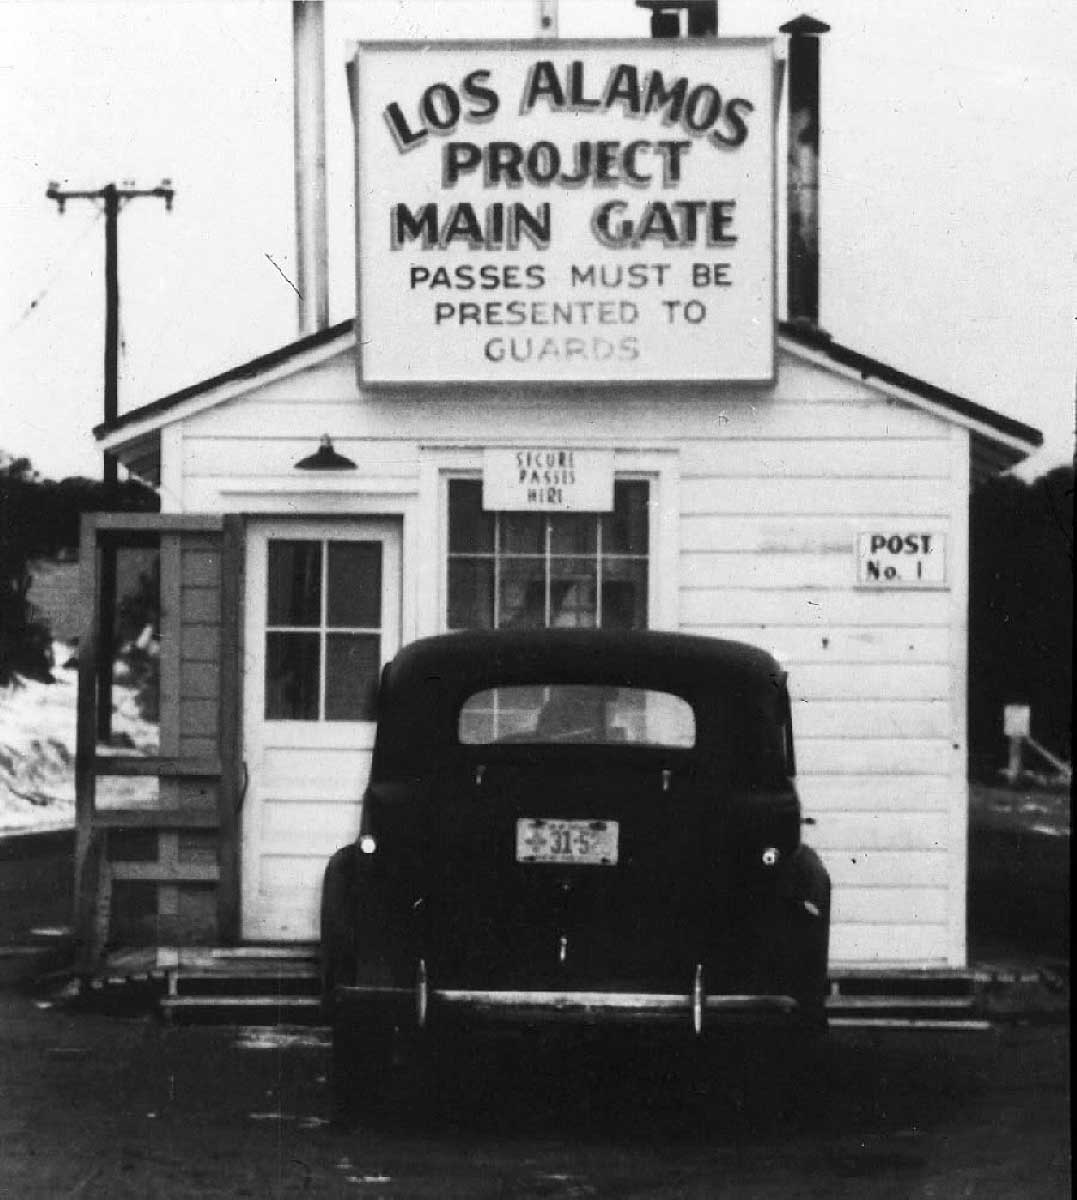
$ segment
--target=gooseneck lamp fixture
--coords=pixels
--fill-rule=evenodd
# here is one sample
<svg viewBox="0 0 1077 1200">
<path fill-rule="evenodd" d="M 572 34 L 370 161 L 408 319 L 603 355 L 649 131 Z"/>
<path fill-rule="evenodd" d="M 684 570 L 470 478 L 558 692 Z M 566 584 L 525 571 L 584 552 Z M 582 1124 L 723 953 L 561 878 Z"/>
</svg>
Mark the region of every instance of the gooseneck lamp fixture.
<svg viewBox="0 0 1077 1200">
<path fill-rule="evenodd" d="M 338 453 L 335 449 L 329 435 L 325 434 L 321 437 L 319 446 L 316 452 L 301 459 L 294 464 L 296 469 L 315 471 L 335 471 L 356 469 L 356 462 Z"/>
</svg>

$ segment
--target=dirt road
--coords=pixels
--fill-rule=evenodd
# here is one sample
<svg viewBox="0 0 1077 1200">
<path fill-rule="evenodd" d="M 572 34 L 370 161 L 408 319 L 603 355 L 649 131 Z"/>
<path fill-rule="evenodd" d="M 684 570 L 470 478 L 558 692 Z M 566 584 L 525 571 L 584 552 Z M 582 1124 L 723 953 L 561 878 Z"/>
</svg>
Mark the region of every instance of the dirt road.
<svg viewBox="0 0 1077 1200">
<path fill-rule="evenodd" d="M 169 1028 L 150 1018 L 126 1020 L 37 1007 L 28 997 L 0 992 L 0 1197 L 36 1198 L 385 1196 L 390 1197 L 643 1197 L 854 1198 L 1058 1197 L 1069 1196 L 1068 1029 L 1061 1025 L 1005 1029 L 987 1034 L 835 1034 L 814 1106 L 791 1114 L 759 1102 L 759 1094 L 721 1083 L 705 1098 L 693 1093 L 690 1075 L 660 1056 L 570 1058 L 526 1040 L 463 1063 L 441 1116 L 423 1123 L 341 1134 L 327 1128 L 326 1050 L 312 1031 L 295 1038 L 221 1028 Z"/>
</svg>

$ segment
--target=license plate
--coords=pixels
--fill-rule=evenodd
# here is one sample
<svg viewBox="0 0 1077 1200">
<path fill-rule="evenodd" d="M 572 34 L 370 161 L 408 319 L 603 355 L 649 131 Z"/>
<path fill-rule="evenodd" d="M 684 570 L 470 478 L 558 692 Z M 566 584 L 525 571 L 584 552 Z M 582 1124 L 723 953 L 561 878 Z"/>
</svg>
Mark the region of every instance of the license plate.
<svg viewBox="0 0 1077 1200">
<path fill-rule="evenodd" d="M 618 825 L 616 821 L 573 819 L 521 818 L 516 823 L 516 860 L 522 863 L 539 863 L 593 865 L 615 865 L 618 860 Z"/>
</svg>

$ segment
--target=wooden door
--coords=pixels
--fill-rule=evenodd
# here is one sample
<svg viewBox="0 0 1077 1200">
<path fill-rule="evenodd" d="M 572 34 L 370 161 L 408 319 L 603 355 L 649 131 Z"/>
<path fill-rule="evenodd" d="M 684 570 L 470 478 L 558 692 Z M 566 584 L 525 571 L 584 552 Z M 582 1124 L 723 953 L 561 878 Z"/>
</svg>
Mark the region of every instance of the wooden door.
<svg viewBox="0 0 1077 1200">
<path fill-rule="evenodd" d="M 244 767 L 248 774 L 241 821 L 241 933 L 247 941 L 302 941 L 316 939 L 322 869 L 330 853 L 356 836 L 374 736 L 374 697 L 381 669 L 400 646 L 400 523 L 385 518 L 351 518 L 338 521 L 257 521 L 248 525 L 244 665 Z"/>
</svg>

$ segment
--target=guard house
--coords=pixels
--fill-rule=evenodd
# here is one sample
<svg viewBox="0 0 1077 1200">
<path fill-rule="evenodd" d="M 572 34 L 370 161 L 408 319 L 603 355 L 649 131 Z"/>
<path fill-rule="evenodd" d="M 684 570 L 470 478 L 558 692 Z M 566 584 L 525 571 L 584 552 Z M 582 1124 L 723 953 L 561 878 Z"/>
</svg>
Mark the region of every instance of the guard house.
<svg viewBox="0 0 1077 1200">
<path fill-rule="evenodd" d="M 698 39 L 664 42 L 359 45 L 350 67 L 357 143 L 358 316 L 125 414 L 96 432 L 102 447 L 161 491 L 162 515 L 87 517 L 82 558 L 86 596 L 96 597 L 101 550 L 126 537 L 158 539 L 161 569 L 161 745 L 157 757 L 118 757 L 95 745 L 92 616 L 82 658 L 79 758 L 79 922 L 88 964 L 130 948 L 304 946 L 316 939 L 321 872 L 329 853 L 355 835 L 374 732 L 372 697 L 381 667 L 404 642 L 470 627 L 591 626 L 680 630 L 747 641 L 774 653 L 791 675 L 801 797 L 835 885 L 831 953 L 836 967 L 965 966 L 968 494 L 977 481 L 1020 461 L 1040 442 L 1038 431 L 856 352 L 817 328 L 811 196 L 813 139 L 791 139 L 790 321 L 775 314 L 775 43 Z M 103 774 L 156 774 L 160 788 L 151 807 L 102 810 L 93 793 Z M 794 132 L 815 118 L 801 72 L 817 49 L 818 25 L 793 30 L 788 87 Z"/>
</svg>

